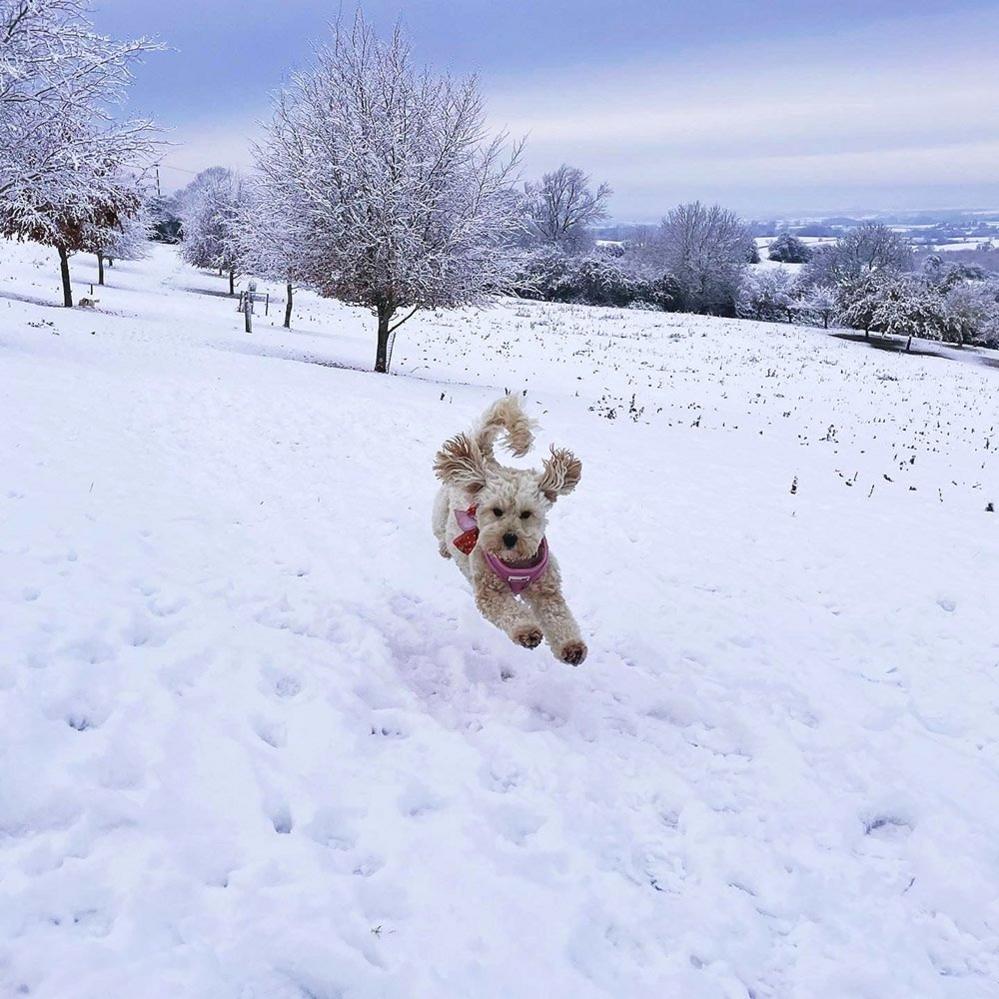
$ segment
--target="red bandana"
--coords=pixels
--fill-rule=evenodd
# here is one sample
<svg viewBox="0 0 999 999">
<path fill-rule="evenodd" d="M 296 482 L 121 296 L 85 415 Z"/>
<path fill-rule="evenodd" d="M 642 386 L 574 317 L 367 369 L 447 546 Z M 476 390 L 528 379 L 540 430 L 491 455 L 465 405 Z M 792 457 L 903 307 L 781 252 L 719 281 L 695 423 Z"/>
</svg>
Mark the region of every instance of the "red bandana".
<svg viewBox="0 0 999 999">
<path fill-rule="evenodd" d="M 480 532 L 476 524 L 475 516 L 477 509 L 477 505 L 473 505 L 466 511 L 455 510 L 455 517 L 460 527 L 465 528 L 464 532 L 453 540 L 454 547 L 468 556 L 476 546 Z"/>
</svg>

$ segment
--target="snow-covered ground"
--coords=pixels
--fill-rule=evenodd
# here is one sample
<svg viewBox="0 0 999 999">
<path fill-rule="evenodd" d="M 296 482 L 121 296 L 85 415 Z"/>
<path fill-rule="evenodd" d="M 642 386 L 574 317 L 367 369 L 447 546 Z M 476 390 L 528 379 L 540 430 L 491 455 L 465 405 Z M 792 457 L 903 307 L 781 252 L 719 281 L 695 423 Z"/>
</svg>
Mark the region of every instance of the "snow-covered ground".
<svg viewBox="0 0 999 999">
<path fill-rule="evenodd" d="M 360 311 L 302 295 L 289 333 L 275 308 L 248 337 L 220 278 L 188 269 L 164 246 L 147 262 L 115 264 L 96 311 L 59 309 L 55 260 L 40 248 L 0 245 L 0 994 L 40 997 L 625 997 L 855 999 L 999 995 L 999 513 L 999 367 L 872 350 L 807 328 L 522 302 L 415 318 L 401 330 L 392 378 L 372 375 L 372 319 Z M 480 618 L 455 566 L 440 559 L 430 528 L 433 451 L 506 388 L 523 391 L 548 440 L 572 446 L 585 462 L 582 486 L 555 509 L 550 535 L 591 654 L 578 670 L 514 645 Z M 78 293 L 94 277 L 89 261 L 73 260 Z"/>
<path fill-rule="evenodd" d="M 996 244 L 996 240 L 991 240 L 979 237 L 961 241 L 933 244 L 933 252 L 950 251 L 962 251 L 994 248 Z"/>
</svg>

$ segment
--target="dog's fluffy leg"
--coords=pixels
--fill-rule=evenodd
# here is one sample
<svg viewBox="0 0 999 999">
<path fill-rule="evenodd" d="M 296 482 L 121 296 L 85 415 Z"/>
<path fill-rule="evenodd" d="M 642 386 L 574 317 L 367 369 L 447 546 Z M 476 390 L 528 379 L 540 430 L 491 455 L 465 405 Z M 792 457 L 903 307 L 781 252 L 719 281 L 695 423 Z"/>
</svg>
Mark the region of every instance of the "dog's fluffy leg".
<svg viewBox="0 0 999 999">
<path fill-rule="evenodd" d="M 432 519 L 433 532 L 438 541 L 439 551 L 443 558 L 450 559 L 451 555 L 446 534 L 446 527 L 449 514 L 449 506 L 447 490 L 442 488 L 438 492 L 434 503 Z"/>
<path fill-rule="evenodd" d="M 533 610 L 548 643 L 557 658 L 571 665 L 579 665 L 585 660 L 588 649 L 581 637 L 578 626 L 562 594 L 560 576 L 557 566 L 553 564 L 543 578 L 532 584 L 524 593 L 524 597 Z"/>
<path fill-rule="evenodd" d="M 543 634 L 528 608 L 516 599 L 507 585 L 486 566 L 480 553 L 474 552 L 472 557 L 473 563 L 473 583 L 476 605 L 484 617 L 509 636 L 513 642 L 527 648 L 534 648 L 542 642 Z"/>
</svg>

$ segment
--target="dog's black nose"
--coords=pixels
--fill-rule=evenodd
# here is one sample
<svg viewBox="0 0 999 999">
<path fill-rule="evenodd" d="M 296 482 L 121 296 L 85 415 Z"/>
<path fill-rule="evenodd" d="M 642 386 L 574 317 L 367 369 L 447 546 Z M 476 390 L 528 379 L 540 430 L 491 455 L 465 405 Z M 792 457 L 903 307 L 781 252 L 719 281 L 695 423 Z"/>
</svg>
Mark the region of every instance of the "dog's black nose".
<svg viewBox="0 0 999 999">
<path fill-rule="evenodd" d="M 502 539 L 505 547 L 509 549 L 514 547 L 517 542 L 517 535 L 513 533 L 505 533 Z"/>
</svg>

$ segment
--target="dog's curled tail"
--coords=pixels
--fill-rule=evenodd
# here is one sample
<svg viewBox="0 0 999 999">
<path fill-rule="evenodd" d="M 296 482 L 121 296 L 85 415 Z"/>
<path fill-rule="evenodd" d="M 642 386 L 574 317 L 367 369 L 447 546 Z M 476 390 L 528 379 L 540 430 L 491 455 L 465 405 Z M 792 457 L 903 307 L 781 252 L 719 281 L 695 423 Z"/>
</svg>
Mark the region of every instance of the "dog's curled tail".
<svg viewBox="0 0 999 999">
<path fill-rule="evenodd" d="M 518 457 L 525 455 L 529 450 L 534 440 L 534 423 L 523 410 L 519 397 L 512 395 L 508 395 L 496 401 L 484 414 L 476 431 L 476 439 L 483 454 L 492 457 L 493 446 L 497 438 L 502 435 L 504 446 L 514 455 Z"/>
</svg>

